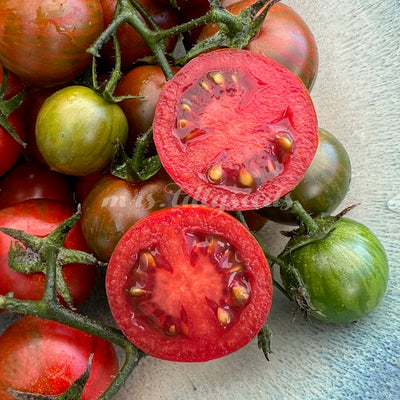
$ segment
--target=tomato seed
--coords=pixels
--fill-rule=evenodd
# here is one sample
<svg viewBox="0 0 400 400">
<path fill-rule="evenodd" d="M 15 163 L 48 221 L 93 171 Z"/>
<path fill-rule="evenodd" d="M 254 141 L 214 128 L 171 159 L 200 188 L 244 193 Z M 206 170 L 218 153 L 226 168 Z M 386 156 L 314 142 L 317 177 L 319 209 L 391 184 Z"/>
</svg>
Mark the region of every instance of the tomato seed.
<svg viewBox="0 0 400 400">
<path fill-rule="evenodd" d="M 217 318 L 221 325 L 226 326 L 231 322 L 231 316 L 229 312 L 225 309 L 221 307 L 218 307 L 217 312 Z"/>
<path fill-rule="evenodd" d="M 207 172 L 207 176 L 210 181 L 215 184 L 218 184 L 222 182 L 223 180 L 224 175 L 224 171 L 222 167 L 222 164 L 218 163 L 220 164 L 213 165 L 209 168 Z"/>
<path fill-rule="evenodd" d="M 247 301 L 249 297 L 249 294 L 248 289 L 240 285 L 234 285 L 232 289 L 233 301 L 234 299 L 235 304 L 239 306 L 243 306 Z"/>
<path fill-rule="evenodd" d="M 239 173 L 239 177 L 238 180 L 240 185 L 247 187 L 252 187 L 255 185 L 255 181 L 252 175 L 245 169 L 241 169 Z"/>
</svg>

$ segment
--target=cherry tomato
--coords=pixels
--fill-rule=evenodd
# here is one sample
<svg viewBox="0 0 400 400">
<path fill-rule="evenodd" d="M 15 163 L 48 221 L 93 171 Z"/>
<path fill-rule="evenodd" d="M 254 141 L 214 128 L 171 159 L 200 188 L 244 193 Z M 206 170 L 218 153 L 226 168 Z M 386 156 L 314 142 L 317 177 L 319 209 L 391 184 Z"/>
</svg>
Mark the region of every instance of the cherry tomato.
<svg viewBox="0 0 400 400">
<path fill-rule="evenodd" d="M 27 233 L 41 237 L 46 236 L 62 222 L 73 214 L 73 210 L 70 206 L 46 199 L 31 199 L 0 210 L 0 226 L 22 230 Z M 5 295 L 13 291 L 15 299 L 40 300 L 43 294 L 45 283 L 45 276 L 41 272 L 26 274 L 12 270 L 8 265 L 8 252 L 14 239 L 0 232 L 0 294 Z M 81 304 L 87 297 L 93 285 L 96 273 L 96 266 L 76 264 L 67 264 L 62 269 L 64 278 L 75 306 Z M 69 233 L 65 242 L 65 247 L 88 251 L 79 223 Z"/>
<path fill-rule="evenodd" d="M 103 15 L 99 0 L 33 0 L 22 2 L 15 0 L 3 0 L 0 10 L 0 60 L 6 68 L 13 72 L 25 83 L 29 86 L 52 86 L 68 82 L 81 74 L 91 64 L 92 58 L 86 51 L 103 30 Z"/>
<path fill-rule="evenodd" d="M 96 183 L 83 202 L 81 222 L 83 233 L 90 248 L 97 258 L 103 261 L 108 261 L 116 245 L 124 233 L 136 222 L 155 211 L 180 203 L 185 196 L 177 185 L 165 174 L 160 174 L 142 183 L 132 184 L 111 175 L 105 175 Z"/>
<path fill-rule="evenodd" d="M 349 189 L 351 178 L 351 163 L 345 148 L 342 144 L 336 137 L 325 130 L 320 128 L 318 133 L 319 141 L 317 151 L 313 160 L 301 182 L 290 192 L 284 197 L 287 201 L 289 206 L 292 201 L 299 201 L 305 210 L 313 216 L 323 213 L 330 214 L 337 208 L 344 199 Z M 295 218 L 286 207 L 281 208 L 273 205 L 257 210 L 258 213 L 275 222 L 292 225 L 297 223 Z"/>
<path fill-rule="evenodd" d="M 14 166 L 22 152 L 23 148 L 10 134 L 4 127 L 0 125 L 0 177 Z M 24 103 L 12 112 L 8 119 L 8 120 L 16 132 L 22 140 L 25 140 L 25 136 L 24 109 Z M 24 86 L 15 75 L 8 71 L 8 76 L 7 85 L 4 96 L 4 100 L 10 99 L 24 90 Z M 3 81 L 3 66 L 0 64 L 0 85 Z"/>
<path fill-rule="evenodd" d="M 136 99 L 126 99 L 119 103 L 127 118 L 129 127 L 128 146 L 133 148 L 139 135 L 145 133 L 152 125 L 154 117 L 154 112 L 161 92 L 166 80 L 165 76 L 160 66 L 156 65 L 143 65 L 134 68 L 122 77 L 117 86 L 114 92 L 116 96 L 140 96 Z M 172 69 L 177 72 L 177 68 Z"/>
<path fill-rule="evenodd" d="M 335 228 L 330 235 L 323 239 L 317 240 L 286 253 L 288 254 L 282 259 L 297 268 L 305 284 L 308 288 L 313 309 L 309 314 L 327 322 L 349 322 L 357 320 L 365 316 L 374 310 L 381 301 L 385 293 L 388 279 L 388 262 L 384 248 L 376 236 L 365 226 L 355 221 L 343 217 L 336 223 Z M 285 287 L 289 289 L 291 285 L 290 278 L 281 270 L 282 281 Z"/>
<path fill-rule="evenodd" d="M 189 195 L 202 203 L 228 210 L 242 210 L 262 208 L 292 190 L 303 177 L 315 154 L 318 142 L 318 126 L 315 110 L 307 89 L 295 75 L 274 61 L 255 53 L 244 50 L 220 50 L 207 53 L 193 59 L 182 68 L 164 87 L 157 105 L 153 127 L 153 137 L 163 166 L 175 182 Z"/>
<path fill-rule="evenodd" d="M 135 224 L 119 241 L 110 260 L 106 277 L 106 290 L 112 313 L 116 322 L 131 342 L 146 353 L 162 359 L 185 362 L 206 361 L 230 354 L 249 343 L 265 323 L 271 305 L 272 285 L 269 267 L 263 252 L 254 238 L 244 226 L 229 214 L 213 208 L 201 205 L 182 205 L 153 213 Z"/>
<path fill-rule="evenodd" d="M 109 166 L 115 147 L 116 143 L 125 144 L 128 132 L 128 124 L 125 116 L 119 105 L 110 103 L 90 88 L 79 86 L 69 86 L 59 90 L 45 100 L 38 114 L 36 124 L 36 140 L 38 148 L 46 162 L 53 170 L 69 175 L 87 175 L 104 170 Z"/>
<path fill-rule="evenodd" d="M 129 71 L 135 62 L 144 57 L 153 55 L 153 54 L 141 36 L 132 26 L 127 23 L 122 23 L 117 30 L 117 36 L 120 47 L 121 55 L 121 67 L 123 71 Z M 178 14 L 176 9 L 169 5 L 161 3 L 156 0 L 140 0 L 139 3 L 143 6 L 154 21 L 160 28 L 165 29 L 171 28 L 178 24 Z M 114 15 L 117 0 L 100 0 L 103 9 L 104 17 L 104 26 L 107 27 L 110 23 Z M 113 67 L 115 63 L 115 51 L 111 40 L 102 48 L 102 57 Z M 178 37 L 169 37 L 166 42 L 166 51 L 171 53 L 176 43 Z"/>
<path fill-rule="evenodd" d="M 15 167 L 0 179 L 0 209 L 8 207 L 12 205 L 29 199 L 40 198 L 50 199 L 58 201 L 62 203 L 73 205 L 74 203 L 72 192 L 72 185 L 68 177 L 55 171 L 50 170 L 47 166 L 37 161 L 28 161 Z"/>
<path fill-rule="evenodd" d="M 2 400 L 16 400 L 8 391 L 12 390 L 51 396 L 57 396 L 68 390 L 72 383 L 80 377 L 84 372 L 90 356 L 93 354 L 90 374 L 82 395 L 81 400 L 97 400 L 113 381 L 119 369 L 118 360 L 112 344 L 95 336 L 90 335 L 79 330 L 50 320 L 45 320 L 30 316 L 24 316 L 11 325 L 0 337 L 0 351 L 2 358 L 0 365 L 0 396 Z"/>
<path fill-rule="evenodd" d="M 280 2 L 272 6 L 267 15 L 262 26 L 257 35 L 252 38 L 245 49 L 258 53 L 273 59 L 299 76 L 310 91 L 316 79 L 319 63 L 318 50 L 315 39 L 310 29 L 303 19 L 290 7 Z M 256 1 L 253 0 L 243 0 L 227 6 L 227 10 L 236 15 Z M 217 32 L 219 26 L 210 24 L 205 26 L 199 36 L 199 41 L 203 40 Z"/>
</svg>

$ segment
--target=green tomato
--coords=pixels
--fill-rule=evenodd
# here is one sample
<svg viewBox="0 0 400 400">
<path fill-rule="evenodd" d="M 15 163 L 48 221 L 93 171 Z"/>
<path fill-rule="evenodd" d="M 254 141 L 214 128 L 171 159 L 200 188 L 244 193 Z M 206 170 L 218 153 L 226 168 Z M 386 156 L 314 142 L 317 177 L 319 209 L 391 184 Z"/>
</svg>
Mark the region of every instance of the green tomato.
<svg viewBox="0 0 400 400">
<path fill-rule="evenodd" d="M 319 128 L 318 132 L 319 142 L 316 154 L 304 177 L 296 187 L 283 198 L 287 201 L 289 206 L 291 201 L 299 201 L 307 212 L 315 216 L 322 213 L 329 214 L 333 212 L 340 204 L 344 199 L 349 189 L 351 178 L 351 165 L 349 157 L 344 147 L 336 137 L 324 129 Z M 296 224 L 296 219 L 286 207 L 278 207 L 274 204 L 256 211 L 261 215 L 277 223 L 292 225 Z"/>
<path fill-rule="evenodd" d="M 336 224 L 334 230 L 324 239 L 315 241 L 285 253 L 282 257 L 283 261 L 297 268 L 305 284 L 308 288 L 313 309 L 310 314 L 319 319 L 329 322 L 350 322 L 361 318 L 373 311 L 381 301 L 386 290 L 388 278 L 388 263 L 385 251 L 382 245 L 375 235 L 364 225 L 346 218 L 341 218 Z M 281 268 L 281 276 L 284 287 L 289 291 L 293 285 L 285 270 Z M 289 240 L 288 247 L 292 244 Z"/>
<path fill-rule="evenodd" d="M 82 176 L 101 171 L 109 166 L 116 143 L 125 144 L 128 133 L 128 125 L 127 120 L 121 108 L 116 104 L 110 103 L 90 88 L 79 86 L 69 86 L 59 90 L 46 99 L 39 111 L 36 122 L 36 139 L 38 148 L 44 159 L 51 168 L 67 175 Z"/>
</svg>

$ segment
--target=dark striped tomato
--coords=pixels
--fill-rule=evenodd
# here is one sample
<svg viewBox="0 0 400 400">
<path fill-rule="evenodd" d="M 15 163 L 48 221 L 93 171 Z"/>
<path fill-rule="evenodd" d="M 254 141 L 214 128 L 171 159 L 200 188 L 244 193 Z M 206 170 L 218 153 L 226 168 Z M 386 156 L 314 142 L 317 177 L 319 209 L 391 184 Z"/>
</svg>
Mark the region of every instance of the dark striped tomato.
<svg viewBox="0 0 400 400">
<path fill-rule="evenodd" d="M 99 0 L 32 0 L 22 2 L 18 0 L 2 0 L 0 10 L 0 60 L 6 68 L 13 72 L 26 84 L 32 86 L 52 86 L 70 81 L 80 75 L 91 63 L 92 57 L 86 50 L 103 31 L 103 15 Z"/>
<path fill-rule="evenodd" d="M 329 322 L 349 322 L 357 320 L 373 311 L 381 301 L 385 293 L 388 279 L 388 263 L 385 251 L 382 245 L 375 235 L 365 226 L 355 221 L 343 217 L 336 223 L 335 228 L 326 238 L 314 241 L 292 251 L 288 251 L 283 259 L 298 269 L 303 280 L 308 289 L 313 309 L 310 314 L 319 319 Z M 290 291 L 291 283 L 289 277 L 281 270 L 281 277 L 285 287 Z"/>
<path fill-rule="evenodd" d="M 282 3 L 278 3 L 271 7 L 263 24 L 258 34 L 252 38 L 245 48 L 252 51 L 263 55 L 276 61 L 298 75 L 309 90 L 311 89 L 315 81 L 319 65 L 318 51 L 315 39 L 310 29 L 303 19 L 290 7 Z M 227 10 L 236 15 L 256 1 L 252 0 L 242 0 L 228 6 Z M 210 24 L 205 26 L 199 37 L 199 41 L 204 39 L 215 33 L 218 29 L 217 25 Z"/>
<path fill-rule="evenodd" d="M 263 251 L 249 231 L 235 218 L 224 212 L 203 205 L 183 205 L 156 212 L 136 223 L 119 241 L 110 260 L 106 277 L 106 287 L 108 299 L 115 321 L 132 343 L 149 355 L 167 360 L 185 362 L 205 361 L 225 356 L 248 344 L 264 325 L 270 308 L 272 295 L 272 282 L 269 267 Z"/>
<path fill-rule="evenodd" d="M 276 62 L 256 53 L 244 50 L 216 50 L 194 58 L 176 73 L 174 77 L 165 84 L 156 108 L 153 126 L 153 136 L 161 162 L 168 173 L 184 192 L 202 203 L 228 210 L 245 210 L 262 208 L 292 190 L 303 177 L 315 154 L 318 142 L 318 127 L 316 113 L 308 91 L 297 76 Z"/>
</svg>

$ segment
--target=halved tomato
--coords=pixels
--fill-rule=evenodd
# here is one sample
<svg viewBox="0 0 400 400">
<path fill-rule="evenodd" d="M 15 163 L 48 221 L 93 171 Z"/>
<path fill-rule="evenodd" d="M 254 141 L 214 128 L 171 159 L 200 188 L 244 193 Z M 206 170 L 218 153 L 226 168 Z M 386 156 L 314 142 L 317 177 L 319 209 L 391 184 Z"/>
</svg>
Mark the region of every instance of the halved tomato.
<svg viewBox="0 0 400 400">
<path fill-rule="evenodd" d="M 236 219 L 223 211 L 203 205 L 183 205 L 158 211 L 136 223 L 119 241 L 110 260 L 106 277 L 106 289 L 111 310 L 117 324 L 133 344 L 149 355 L 170 361 L 193 362 L 206 361 L 224 356 L 235 351 L 249 343 L 264 325 L 271 305 L 272 281 L 268 263 L 262 250 L 250 232 Z"/>
<path fill-rule="evenodd" d="M 204 204 L 227 210 L 238 210 L 257 209 L 268 205 L 294 188 L 304 175 L 315 154 L 318 143 L 318 126 L 316 112 L 308 91 L 297 76 L 276 62 L 261 55 L 245 50 L 216 50 L 195 58 L 185 65 L 164 87 L 157 105 L 153 124 L 154 140 L 163 166 L 176 183 L 189 195 Z"/>
</svg>

